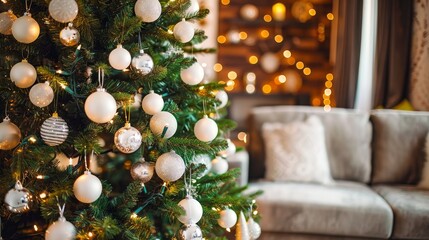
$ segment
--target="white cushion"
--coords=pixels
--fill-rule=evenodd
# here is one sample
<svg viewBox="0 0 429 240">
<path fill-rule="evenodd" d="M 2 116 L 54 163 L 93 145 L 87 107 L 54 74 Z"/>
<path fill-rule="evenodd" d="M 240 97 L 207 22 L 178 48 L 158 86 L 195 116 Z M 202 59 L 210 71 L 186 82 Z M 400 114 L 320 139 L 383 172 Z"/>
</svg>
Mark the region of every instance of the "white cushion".
<svg viewBox="0 0 429 240">
<path fill-rule="evenodd" d="M 275 181 L 286 181 L 309 182 L 328 183 L 332 182 L 332 178 L 330 172 L 325 140 L 324 128 L 319 118 L 311 115 L 308 119 L 302 122 L 292 122 L 287 124 L 279 123 L 265 123 L 262 128 L 263 136 L 265 144 L 266 154 L 266 178 Z"/>
<path fill-rule="evenodd" d="M 425 153 L 426 155 L 425 162 L 422 173 L 421 178 L 421 179 L 418 185 L 420 188 L 429 189 L 429 132 L 426 137 L 425 148 Z"/>
</svg>

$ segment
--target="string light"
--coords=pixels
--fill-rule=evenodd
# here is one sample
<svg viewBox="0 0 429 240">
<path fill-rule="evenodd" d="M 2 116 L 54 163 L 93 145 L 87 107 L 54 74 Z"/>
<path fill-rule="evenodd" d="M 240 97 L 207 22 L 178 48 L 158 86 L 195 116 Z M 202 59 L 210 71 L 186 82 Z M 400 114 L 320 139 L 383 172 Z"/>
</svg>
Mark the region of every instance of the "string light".
<svg viewBox="0 0 429 240">
<path fill-rule="evenodd" d="M 316 10 L 312 8 L 312 9 L 309 10 L 309 15 L 311 16 L 315 16 L 316 14 Z"/>
<path fill-rule="evenodd" d="M 221 0 L 221 3 L 224 5 L 229 5 L 230 4 L 230 0 Z"/>
<path fill-rule="evenodd" d="M 283 56 L 286 58 L 290 58 L 292 55 L 291 51 L 290 50 L 286 50 L 283 52 Z"/>
<path fill-rule="evenodd" d="M 311 73 L 311 69 L 309 67 L 305 67 L 303 70 L 303 73 L 306 75 L 310 75 Z"/>
<path fill-rule="evenodd" d="M 285 75 L 279 75 L 278 77 L 278 81 L 281 83 L 285 83 L 287 79 Z"/>
<path fill-rule="evenodd" d="M 215 72 L 219 72 L 222 71 L 223 67 L 222 64 L 218 63 L 217 63 L 215 64 L 214 64 L 213 68 Z"/>
<path fill-rule="evenodd" d="M 276 35 L 274 38 L 274 40 L 278 43 L 284 42 L 283 41 L 283 36 L 281 35 Z"/>
<path fill-rule="evenodd" d="M 38 226 L 37 225 L 33 225 L 34 230 L 37 232 L 38 230 Z"/>
<path fill-rule="evenodd" d="M 41 192 L 43 193 L 40 193 L 39 197 L 42 199 L 45 199 L 47 196 L 46 192 Z"/>
<path fill-rule="evenodd" d="M 323 97 L 324 111 L 328 112 L 331 111 L 331 102 L 330 97 L 332 94 L 332 92 L 331 87 L 333 86 L 332 81 L 334 78 L 333 74 L 331 73 L 329 73 L 325 75 L 326 79 L 325 85 L 326 89 L 324 90 Z"/>
<path fill-rule="evenodd" d="M 333 19 L 334 21 L 334 15 L 332 13 L 328 13 L 327 15 L 327 19 L 332 21 Z"/>
<path fill-rule="evenodd" d="M 235 71 L 231 71 L 229 72 L 228 73 L 228 78 L 232 80 L 237 78 L 237 73 Z"/>
<path fill-rule="evenodd" d="M 298 61 L 296 64 L 296 68 L 301 70 L 302 69 L 304 68 L 304 63 L 302 61 Z"/>
<path fill-rule="evenodd" d="M 265 30 L 261 30 L 260 35 L 262 38 L 268 38 L 270 34 L 269 31 L 264 29 Z"/>
<path fill-rule="evenodd" d="M 247 93 L 252 94 L 254 93 L 256 89 L 254 85 L 250 84 L 249 84 L 247 85 L 246 86 L 246 91 Z"/>
<path fill-rule="evenodd" d="M 272 89 L 272 88 L 269 84 L 265 84 L 264 86 L 263 84 L 262 91 L 264 94 L 268 94 L 271 93 Z"/>
<path fill-rule="evenodd" d="M 219 35 L 217 38 L 218 43 L 223 44 L 227 41 L 226 37 L 223 35 Z"/>
<path fill-rule="evenodd" d="M 239 37 L 242 41 L 243 40 L 247 39 L 248 35 L 246 32 L 243 31 L 239 33 Z"/>
<path fill-rule="evenodd" d="M 258 62 L 258 57 L 254 55 L 253 55 L 249 57 L 249 63 L 252 64 L 257 64 Z"/>
<path fill-rule="evenodd" d="M 263 18 L 266 23 L 267 21 L 267 23 L 272 21 L 272 17 L 271 16 L 267 14 L 266 16 L 265 14 Z"/>
</svg>

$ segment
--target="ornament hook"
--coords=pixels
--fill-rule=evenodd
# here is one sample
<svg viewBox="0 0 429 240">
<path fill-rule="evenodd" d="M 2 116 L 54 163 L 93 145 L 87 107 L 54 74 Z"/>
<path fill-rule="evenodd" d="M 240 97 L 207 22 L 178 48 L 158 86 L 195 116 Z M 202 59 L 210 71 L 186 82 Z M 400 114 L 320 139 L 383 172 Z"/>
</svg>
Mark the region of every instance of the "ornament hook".
<svg viewBox="0 0 429 240">
<path fill-rule="evenodd" d="M 100 68 L 98 70 L 98 76 L 99 88 L 103 88 L 104 84 L 104 69 Z"/>
</svg>

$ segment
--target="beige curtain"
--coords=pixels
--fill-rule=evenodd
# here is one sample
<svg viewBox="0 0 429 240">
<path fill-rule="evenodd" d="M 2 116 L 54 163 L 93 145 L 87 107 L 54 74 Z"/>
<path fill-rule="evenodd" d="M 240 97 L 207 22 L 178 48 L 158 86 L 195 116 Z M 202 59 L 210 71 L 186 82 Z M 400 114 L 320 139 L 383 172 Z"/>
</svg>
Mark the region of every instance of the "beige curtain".
<svg viewBox="0 0 429 240">
<path fill-rule="evenodd" d="M 410 75 L 411 82 L 410 85 L 410 99 L 413 106 L 416 110 L 420 110 L 429 111 L 429 25 L 429 0 L 414 0 L 413 30 L 411 44 L 411 52 Z"/>
</svg>

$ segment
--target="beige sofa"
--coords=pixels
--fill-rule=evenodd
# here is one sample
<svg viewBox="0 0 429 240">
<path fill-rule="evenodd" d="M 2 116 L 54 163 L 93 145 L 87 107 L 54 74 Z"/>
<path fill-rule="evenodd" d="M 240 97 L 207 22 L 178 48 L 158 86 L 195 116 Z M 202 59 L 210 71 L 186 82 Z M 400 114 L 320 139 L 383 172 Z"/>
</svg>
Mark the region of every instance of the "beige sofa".
<svg viewBox="0 0 429 240">
<path fill-rule="evenodd" d="M 257 199 L 258 209 L 262 216 L 260 223 L 263 231 L 261 239 L 357 239 L 429 239 L 429 192 L 416 187 L 425 158 L 424 147 L 425 138 L 429 130 L 429 112 L 411 112 L 388 110 L 376 110 L 366 113 L 343 109 L 334 109 L 330 112 L 324 112 L 322 108 L 291 106 L 277 106 L 275 107 L 258 107 L 252 111 L 250 119 L 250 137 L 249 148 L 250 158 L 249 175 L 251 180 L 250 189 L 262 189 L 265 193 Z M 324 126 L 326 142 L 331 173 L 336 183 L 329 185 L 323 185 L 312 183 L 288 182 L 276 182 L 264 180 L 265 165 L 264 160 L 265 153 L 261 130 L 264 122 L 279 122 L 286 123 L 305 120 L 311 115 L 319 116 Z"/>
</svg>

